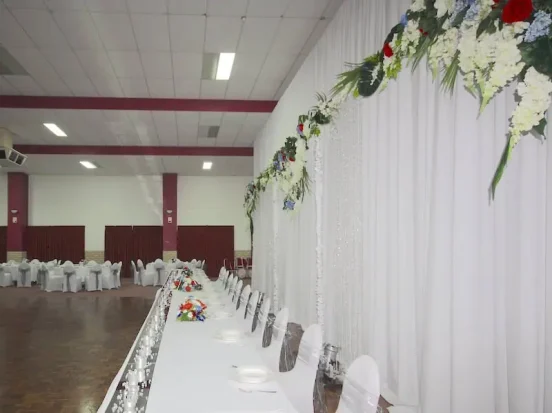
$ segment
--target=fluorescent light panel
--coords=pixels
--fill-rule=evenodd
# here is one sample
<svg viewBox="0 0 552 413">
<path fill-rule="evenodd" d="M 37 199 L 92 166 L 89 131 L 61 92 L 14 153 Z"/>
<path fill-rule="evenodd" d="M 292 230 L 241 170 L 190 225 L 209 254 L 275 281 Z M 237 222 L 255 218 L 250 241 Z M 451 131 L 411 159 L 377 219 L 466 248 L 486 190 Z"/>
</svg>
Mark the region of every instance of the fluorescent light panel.
<svg viewBox="0 0 552 413">
<path fill-rule="evenodd" d="M 210 170 L 212 167 L 212 162 L 204 162 L 203 165 L 203 169 L 206 170 Z"/>
<path fill-rule="evenodd" d="M 96 169 L 97 167 L 96 165 L 91 162 L 87 161 L 80 161 L 80 164 L 84 167 L 88 169 Z"/>
<path fill-rule="evenodd" d="M 60 137 L 67 137 L 67 134 L 56 125 L 57 124 L 51 123 L 44 123 L 44 126 L 57 136 Z"/>
<path fill-rule="evenodd" d="M 217 70 L 216 76 L 216 80 L 228 80 L 230 77 L 235 57 L 235 53 L 220 53 Z"/>
</svg>

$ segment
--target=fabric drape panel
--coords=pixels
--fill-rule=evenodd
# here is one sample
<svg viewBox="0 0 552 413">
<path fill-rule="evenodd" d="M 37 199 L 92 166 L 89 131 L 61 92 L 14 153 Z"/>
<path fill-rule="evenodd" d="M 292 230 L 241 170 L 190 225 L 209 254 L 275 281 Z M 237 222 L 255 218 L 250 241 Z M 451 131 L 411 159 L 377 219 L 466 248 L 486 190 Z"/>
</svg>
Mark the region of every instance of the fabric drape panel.
<svg viewBox="0 0 552 413">
<path fill-rule="evenodd" d="M 254 255 L 255 267 L 254 286 L 276 297 L 279 307 L 289 306 L 291 319 L 305 326 L 321 321 L 326 341 L 341 346 L 340 359 L 346 366 L 357 356 L 368 353 L 378 361 L 384 396 L 392 394 L 424 413 L 457 413 L 471 411 L 510 413 L 552 413 L 552 281 L 552 268 L 547 257 L 552 256 L 552 147 L 527 136 L 518 144 L 492 204 L 486 192 L 504 145 L 510 115 L 514 107 L 513 90 L 503 90 L 478 118 L 478 102 L 458 84 L 452 97 L 442 92 L 423 64 L 413 75 L 408 68 L 384 91 L 371 98 L 346 102 L 334 124 L 323 128 L 320 140 L 310 145 L 308 170 L 312 180 L 312 193 L 294 214 L 282 212 L 280 192 L 269 189 L 261 196 L 255 219 Z M 255 173 L 260 172 L 296 126 L 297 117 L 315 103 L 310 97 L 317 91 L 327 92 L 335 82 L 335 75 L 345 69 L 343 62 L 357 62 L 380 49 L 387 34 L 410 5 L 409 0 L 387 1 L 346 0 L 282 97 L 255 146 Z"/>
<path fill-rule="evenodd" d="M 163 258 L 163 226 L 133 226 L 133 260 L 141 259 L 145 265 L 150 262 Z"/>
<path fill-rule="evenodd" d="M 64 261 L 68 260 L 77 263 L 84 258 L 85 251 L 84 247 L 85 243 L 85 226 L 30 226 L 26 228 L 25 238 L 27 257 L 29 259 L 37 259 L 41 261 L 49 261 L 54 259 L 58 259 Z"/>
<path fill-rule="evenodd" d="M 104 259 L 112 262 L 113 263 L 121 261 L 123 265 L 122 274 L 123 277 L 131 277 L 131 260 L 137 260 L 133 256 L 133 250 L 134 246 L 133 237 L 133 226 L 105 226 Z"/>
<path fill-rule="evenodd" d="M 0 263 L 3 263 L 7 261 L 7 227 L 5 226 L 0 226 Z"/>
</svg>

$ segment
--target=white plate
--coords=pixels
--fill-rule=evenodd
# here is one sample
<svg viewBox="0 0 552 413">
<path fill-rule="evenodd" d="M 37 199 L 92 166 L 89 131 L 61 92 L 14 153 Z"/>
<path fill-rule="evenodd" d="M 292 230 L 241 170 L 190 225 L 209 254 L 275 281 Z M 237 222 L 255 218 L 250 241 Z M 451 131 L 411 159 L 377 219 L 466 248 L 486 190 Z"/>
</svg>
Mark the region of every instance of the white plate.
<svg viewBox="0 0 552 413">
<path fill-rule="evenodd" d="M 237 381 L 241 383 L 252 384 L 260 384 L 268 381 L 270 373 L 269 369 L 263 366 L 242 366 L 237 369 L 236 372 Z"/>
</svg>

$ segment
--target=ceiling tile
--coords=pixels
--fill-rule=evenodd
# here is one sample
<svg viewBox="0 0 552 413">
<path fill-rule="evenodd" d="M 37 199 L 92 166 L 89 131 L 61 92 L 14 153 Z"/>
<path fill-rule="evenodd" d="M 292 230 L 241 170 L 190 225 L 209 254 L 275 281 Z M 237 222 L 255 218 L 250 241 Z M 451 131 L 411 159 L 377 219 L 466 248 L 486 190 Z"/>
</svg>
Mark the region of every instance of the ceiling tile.
<svg viewBox="0 0 552 413">
<path fill-rule="evenodd" d="M 24 49 L 10 49 L 10 51 L 13 56 L 32 77 L 41 76 L 54 77 L 57 75 L 52 67 L 38 49 L 30 48 L 26 48 Z"/>
<path fill-rule="evenodd" d="M 248 17 L 243 26 L 238 48 L 238 52 L 249 53 L 253 53 L 257 52 L 265 54 L 267 53 L 276 35 L 281 19 L 279 18 L 262 18 Z"/>
<path fill-rule="evenodd" d="M 34 78 L 37 83 L 45 90 L 47 94 L 54 96 L 70 96 L 74 94 L 67 85 L 59 76 L 55 75 L 50 77 L 44 76 L 39 77 L 41 78 Z"/>
<path fill-rule="evenodd" d="M 82 76 L 64 76 L 63 80 L 69 87 L 75 95 L 80 96 L 97 96 L 97 92 L 88 77 Z"/>
<path fill-rule="evenodd" d="M 178 145 L 178 136 L 176 120 L 174 112 L 170 112 L 154 111 L 152 113 L 158 137 L 161 143 L 165 144 L 169 143 L 174 145 Z"/>
<path fill-rule="evenodd" d="M 238 17 L 208 17 L 205 40 L 205 52 L 210 53 L 235 52 L 237 47 L 242 25 L 242 20 Z"/>
<path fill-rule="evenodd" d="M 293 0 L 289 5 L 285 13 L 285 17 L 313 18 L 319 18 L 323 16 L 323 13 L 326 8 L 328 4 L 329 0 Z"/>
<path fill-rule="evenodd" d="M 227 81 L 221 80 L 201 80 L 201 90 L 200 97 L 207 99 L 223 99 L 226 93 Z"/>
<path fill-rule="evenodd" d="M 241 126 L 246 120 L 248 114 L 243 112 L 227 112 L 223 113 L 222 126 L 237 125 Z"/>
<path fill-rule="evenodd" d="M 297 55 L 285 54 L 278 54 L 269 54 L 258 77 L 257 82 L 261 82 L 266 80 L 283 81 L 289 72 L 294 63 L 297 58 Z"/>
<path fill-rule="evenodd" d="M 245 78 L 231 78 L 229 81 L 225 97 L 227 99 L 248 99 L 252 91 L 255 84 L 256 80 L 255 78 Z"/>
<path fill-rule="evenodd" d="M 43 89 L 34 81 L 34 79 L 29 76 L 6 76 L 6 78 L 10 84 L 18 90 L 21 94 L 28 95 L 44 95 L 45 93 Z"/>
<path fill-rule="evenodd" d="M 282 53 L 299 54 L 304 45 L 312 32 L 318 20 L 313 19 L 284 18 L 281 23 L 270 53 Z"/>
<path fill-rule="evenodd" d="M 252 127 L 258 129 L 263 128 L 266 123 L 270 117 L 270 113 L 247 113 L 247 115 L 244 124 L 248 126 L 248 127 Z"/>
<path fill-rule="evenodd" d="M 42 9 L 47 10 L 46 6 L 43 0 L 4 0 L 4 4 L 11 9 Z"/>
<path fill-rule="evenodd" d="M 90 14 L 86 12 L 72 11 L 56 11 L 53 15 L 55 20 L 71 46 L 75 49 L 102 49 L 103 45 L 94 24 Z"/>
<path fill-rule="evenodd" d="M 115 76 L 96 76 L 90 78 L 97 91 L 100 96 L 115 97 L 123 97 L 124 94 L 118 80 Z"/>
<path fill-rule="evenodd" d="M 122 87 L 124 93 L 126 97 L 149 97 L 149 94 L 146 82 L 144 78 L 137 77 L 133 78 L 119 78 L 119 81 Z"/>
<path fill-rule="evenodd" d="M 126 1 L 124 0 L 86 0 L 87 9 L 93 12 L 127 12 Z"/>
<path fill-rule="evenodd" d="M 176 112 L 176 118 L 179 128 L 184 128 L 195 125 L 197 126 L 199 123 L 200 112 Z"/>
<path fill-rule="evenodd" d="M 230 80 L 237 78 L 246 78 L 250 79 L 251 78 L 255 79 L 257 78 L 266 59 L 265 55 L 261 54 L 237 53 L 235 59 L 231 74 Z"/>
<path fill-rule="evenodd" d="M 198 146 L 202 147 L 215 146 L 217 139 L 215 138 L 205 138 L 199 137 L 197 141 L 198 142 Z"/>
<path fill-rule="evenodd" d="M 170 46 L 167 15 L 162 15 L 131 14 L 131 17 L 138 48 L 143 51 L 170 51 Z"/>
<path fill-rule="evenodd" d="M 221 125 L 222 119 L 224 113 L 220 112 L 200 112 L 199 121 L 199 125 L 208 126 L 217 126 Z"/>
<path fill-rule="evenodd" d="M 109 51 L 108 54 L 114 70 L 117 76 L 117 77 L 128 78 L 136 77 L 139 78 L 143 78 L 144 75 L 140 58 L 138 52 L 134 51 Z"/>
<path fill-rule="evenodd" d="M 76 53 L 82 66 L 87 74 L 91 77 L 103 76 L 107 76 L 114 77 L 115 75 L 111 62 L 107 54 L 102 50 L 77 50 Z"/>
<path fill-rule="evenodd" d="M 171 50 L 174 52 L 196 52 L 203 53 L 205 33 L 205 22 L 206 18 L 202 16 L 169 15 L 170 38 Z"/>
<path fill-rule="evenodd" d="M 171 14 L 201 15 L 205 14 L 207 11 L 206 0 L 168 0 L 168 6 L 170 15 Z"/>
<path fill-rule="evenodd" d="M 235 16 L 240 17 L 245 15 L 247 7 L 248 0 L 207 0 L 207 12 L 208 16 L 226 16 L 224 17 Z"/>
<path fill-rule="evenodd" d="M 85 0 L 45 0 L 47 7 L 51 10 L 78 10 L 82 11 L 86 10 Z"/>
<path fill-rule="evenodd" d="M 26 48 L 30 48 L 35 47 L 35 45 L 25 32 L 21 26 L 8 10 L 3 10 L 0 14 L 0 42 L 7 47 Z"/>
<path fill-rule="evenodd" d="M 152 97 L 157 98 L 171 98 L 175 96 L 174 89 L 174 84 L 172 79 L 164 79 L 150 78 L 146 78 L 146 79 L 151 98 Z"/>
<path fill-rule="evenodd" d="M 141 59 L 146 77 L 165 79 L 172 79 L 173 77 L 171 54 L 167 52 L 141 52 Z"/>
<path fill-rule="evenodd" d="M 85 76 L 85 73 L 81 65 L 79 60 L 75 54 L 70 50 L 55 50 L 44 50 L 43 54 L 50 63 L 61 77 L 68 76 Z"/>
<path fill-rule="evenodd" d="M 255 0 L 250 2 L 247 11 L 247 16 L 260 17 L 278 17 L 283 16 L 289 4 L 292 0 Z"/>
<path fill-rule="evenodd" d="M 9 83 L 7 79 L 6 79 L 2 76 L 0 76 L 0 94 L 7 95 L 18 95 L 20 94 L 18 90 Z"/>
<path fill-rule="evenodd" d="M 23 10 L 14 10 L 13 13 L 16 19 L 31 38 L 39 47 L 50 48 L 68 48 L 69 46 L 62 32 L 58 27 L 51 14 L 46 10 L 36 10 L 27 9 Z"/>
<path fill-rule="evenodd" d="M 174 77 L 191 79 L 199 81 L 201 78 L 202 67 L 202 63 L 203 55 L 198 53 L 182 53 L 173 53 L 172 59 L 173 67 Z"/>
<path fill-rule="evenodd" d="M 199 98 L 200 94 L 200 80 L 191 80 L 184 78 L 179 78 L 175 77 L 174 81 L 175 85 L 175 96 L 181 98 Z"/>
<path fill-rule="evenodd" d="M 256 83 L 250 96 L 250 99 L 267 100 L 273 99 L 281 83 L 276 81 L 264 81 L 262 82 L 258 82 Z"/>
<path fill-rule="evenodd" d="M 116 13 L 92 13 L 92 16 L 101 38 L 107 50 L 115 50 L 119 51 L 126 50 L 136 50 L 137 48 L 130 19 L 128 14 Z"/>
<path fill-rule="evenodd" d="M 132 13 L 150 13 L 163 14 L 167 13 L 166 1 L 141 0 L 127 0 L 128 9 Z"/>
</svg>

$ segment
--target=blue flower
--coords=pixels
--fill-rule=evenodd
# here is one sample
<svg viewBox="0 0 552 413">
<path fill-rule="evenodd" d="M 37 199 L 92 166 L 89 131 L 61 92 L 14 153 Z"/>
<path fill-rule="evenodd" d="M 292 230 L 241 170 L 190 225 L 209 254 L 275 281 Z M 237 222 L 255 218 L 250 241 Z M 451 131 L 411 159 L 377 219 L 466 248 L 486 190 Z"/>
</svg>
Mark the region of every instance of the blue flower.
<svg viewBox="0 0 552 413">
<path fill-rule="evenodd" d="M 284 202 L 284 209 L 287 210 L 294 210 L 295 202 L 289 199 Z"/>
<path fill-rule="evenodd" d="M 408 18 L 407 18 L 406 14 L 403 14 L 401 17 L 401 18 L 400 22 L 402 26 L 406 27 L 408 22 Z"/>
<path fill-rule="evenodd" d="M 459 13 L 463 11 L 466 7 L 471 6 L 473 5 L 475 0 L 457 0 L 455 4 L 455 7 L 449 21 L 453 22 L 456 18 Z"/>
<path fill-rule="evenodd" d="M 524 42 L 532 42 L 539 38 L 548 34 L 549 28 L 552 23 L 552 19 L 550 14 L 548 14 L 541 10 L 535 14 L 535 18 L 529 27 L 525 34 Z"/>
<path fill-rule="evenodd" d="M 471 2 L 470 8 L 469 9 L 466 14 L 465 19 L 466 20 L 468 21 L 475 20 L 478 16 L 480 9 L 480 8 L 479 4 L 475 2 Z"/>
</svg>

